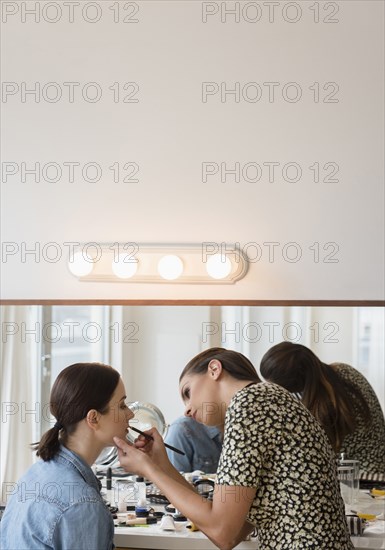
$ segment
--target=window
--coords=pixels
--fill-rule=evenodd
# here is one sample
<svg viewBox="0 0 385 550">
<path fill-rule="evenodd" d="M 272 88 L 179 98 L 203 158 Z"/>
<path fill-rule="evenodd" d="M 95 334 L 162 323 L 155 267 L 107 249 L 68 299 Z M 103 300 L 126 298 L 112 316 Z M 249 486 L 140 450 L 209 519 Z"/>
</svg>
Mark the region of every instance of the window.
<svg viewBox="0 0 385 550">
<path fill-rule="evenodd" d="M 109 335 L 110 306 L 76 306 L 46 306 L 42 308 L 42 343 L 41 402 L 45 404 L 49 403 L 49 397 L 52 386 L 60 371 L 71 364 L 81 362 L 99 362 L 110 363 L 110 340 Z M 42 415 L 41 435 L 50 427 L 50 421 L 47 415 Z"/>
<path fill-rule="evenodd" d="M 383 308 L 371 307 L 357 308 L 356 325 L 356 336 L 355 340 L 356 348 L 355 352 L 357 368 L 368 380 L 376 392 L 382 407 L 385 411 L 385 394 L 384 355 L 384 324 L 385 317 Z"/>
</svg>

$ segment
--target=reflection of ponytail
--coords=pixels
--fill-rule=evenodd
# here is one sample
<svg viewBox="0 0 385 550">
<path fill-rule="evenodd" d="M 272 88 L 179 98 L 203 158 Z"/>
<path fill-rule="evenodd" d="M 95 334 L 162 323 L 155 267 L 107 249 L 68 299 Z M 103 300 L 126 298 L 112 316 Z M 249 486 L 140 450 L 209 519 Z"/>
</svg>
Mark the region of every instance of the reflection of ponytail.
<svg viewBox="0 0 385 550">
<path fill-rule="evenodd" d="M 54 427 L 45 432 L 41 439 L 39 443 L 32 444 L 31 447 L 36 451 L 36 455 L 40 457 L 45 461 L 51 460 L 59 450 L 60 446 L 59 433 L 60 435 L 60 427 L 57 422 Z"/>
<path fill-rule="evenodd" d="M 282 342 L 268 350 L 261 360 L 260 371 L 264 379 L 282 386 L 292 393 L 300 394 L 303 403 L 324 428 L 335 451 L 339 450 L 345 437 L 357 428 L 357 414 L 361 415 L 368 426 L 372 420 L 369 407 L 360 389 L 350 382 L 342 378 L 331 366 L 321 362 L 317 356 L 308 348 L 302 345 L 290 342 Z"/>
<path fill-rule="evenodd" d="M 102 414 L 107 413 L 109 402 L 118 384 L 120 376 L 118 372 L 111 367 L 100 363 L 77 363 L 66 368 L 60 372 L 52 387 L 50 398 L 50 412 L 55 418 L 60 419 L 51 429 L 44 433 L 40 442 L 30 445 L 44 461 L 51 460 L 59 450 L 61 441 L 65 442 L 66 437 L 75 431 L 78 423 L 85 418 L 90 410 L 94 409 Z"/>
</svg>

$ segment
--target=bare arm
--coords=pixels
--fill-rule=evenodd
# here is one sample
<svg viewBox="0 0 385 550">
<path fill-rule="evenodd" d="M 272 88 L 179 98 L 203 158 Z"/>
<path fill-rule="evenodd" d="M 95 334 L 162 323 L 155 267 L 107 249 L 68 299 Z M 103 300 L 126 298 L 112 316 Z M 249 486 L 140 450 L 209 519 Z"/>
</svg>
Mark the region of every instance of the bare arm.
<svg viewBox="0 0 385 550">
<path fill-rule="evenodd" d="M 236 486 L 216 485 L 212 502 L 205 499 L 195 492 L 191 487 L 175 469 L 171 470 L 164 461 L 162 457 L 156 462 L 148 455 L 120 440 L 114 439 L 119 449 L 119 459 L 122 466 L 128 470 L 144 476 L 154 482 L 161 491 L 170 501 L 179 510 L 187 517 L 215 544 L 223 550 L 231 549 L 253 529 L 246 521 L 247 514 L 256 492 L 255 488 Z M 152 432 L 154 439 L 154 454 L 159 453 L 159 447 L 164 445 L 158 433 Z"/>
<path fill-rule="evenodd" d="M 189 490 L 195 492 L 193 493 L 197 493 L 192 485 L 188 482 L 186 480 L 174 466 L 170 463 L 170 465 L 164 468 L 163 469 L 163 470 L 169 477 L 178 482 L 189 489 Z"/>
<path fill-rule="evenodd" d="M 239 543 L 243 541 L 254 531 L 255 527 L 255 526 L 247 521 L 246 521 L 234 541 L 233 546 L 233 547 L 238 545 Z"/>
<path fill-rule="evenodd" d="M 187 489 L 158 467 L 154 466 L 149 466 L 145 475 L 154 481 L 159 488 L 175 506 L 179 510 L 204 532 L 209 539 L 221 549 L 232 549 L 253 530 L 253 526 L 245 520 L 256 491 L 254 488 L 238 486 L 216 485 L 212 503 L 190 489 Z"/>
</svg>

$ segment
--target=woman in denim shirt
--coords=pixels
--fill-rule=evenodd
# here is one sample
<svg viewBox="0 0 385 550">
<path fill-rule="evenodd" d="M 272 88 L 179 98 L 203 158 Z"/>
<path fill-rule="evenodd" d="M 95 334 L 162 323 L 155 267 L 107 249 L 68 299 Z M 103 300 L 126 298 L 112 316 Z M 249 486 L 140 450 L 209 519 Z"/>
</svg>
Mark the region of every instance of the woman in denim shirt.
<svg viewBox="0 0 385 550">
<path fill-rule="evenodd" d="M 179 418 L 170 425 L 164 442 L 184 451 L 184 456 L 167 449 L 168 457 L 171 463 L 178 471 L 187 473 L 199 470 L 208 473 L 215 473 L 217 469 L 222 447 L 222 435 L 219 429 L 215 426 L 207 426 L 189 417 L 184 416 Z"/>
<path fill-rule="evenodd" d="M 50 411 L 57 420 L 54 426 L 44 434 L 40 442 L 34 446 L 40 459 L 22 476 L 9 500 L 1 522 L 1 549 L 6 550 L 58 549 L 63 550 L 108 550 L 113 548 L 114 527 L 112 517 L 100 494 L 101 485 L 90 468 L 105 447 L 114 445 L 113 436 L 125 438 L 129 421 L 134 415 L 125 403 L 125 388 L 118 372 L 109 366 L 97 363 L 80 363 L 69 366 L 60 373 L 53 386 L 50 399 Z"/>
</svg>

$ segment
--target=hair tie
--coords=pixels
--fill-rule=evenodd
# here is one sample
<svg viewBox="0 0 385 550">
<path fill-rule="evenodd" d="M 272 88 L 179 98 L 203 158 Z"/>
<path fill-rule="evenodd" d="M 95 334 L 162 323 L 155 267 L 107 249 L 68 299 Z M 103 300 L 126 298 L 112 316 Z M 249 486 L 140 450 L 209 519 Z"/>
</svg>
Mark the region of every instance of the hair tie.
<svg viewBox="0 0 385 550">
<path fill-rule="evenodd" d="M 64 427 L 63 426 L 60 422 L 56 421 L 55 425 L 52 427 L 55 429 L 60 430 Z"/>
</svg>

